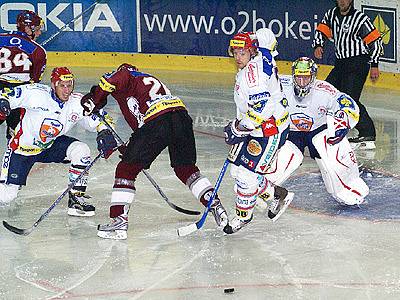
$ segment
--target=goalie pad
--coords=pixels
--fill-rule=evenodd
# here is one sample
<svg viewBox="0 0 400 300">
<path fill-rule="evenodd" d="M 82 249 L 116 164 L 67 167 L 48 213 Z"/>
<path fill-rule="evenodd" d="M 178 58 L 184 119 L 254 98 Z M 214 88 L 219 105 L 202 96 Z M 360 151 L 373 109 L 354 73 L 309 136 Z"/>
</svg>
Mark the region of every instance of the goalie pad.
<svg viewBox="0 0 400 300">
<path fill-rule="evenodd" d="M 327 190 L 339 203 L 347 205 L 357 205 L 363 203 L 364 199 L 369 194 L 369 189 L 365 182 L 359 177 L 359 173 L 358 166 L 354 151 L 352 149 L 346 137 L 342 141 L 337 144 L 333 145 L 328 144 L 327 140 L 329 137 L 327 129 L 314 136 L 312 141 L 321 158 L 322 159 L 315 159 L 319 167 Z"/>
<path fill-rule="evenodd" d="M 288 140 L 287 139 L 285 143 L 278 151 L 276 157 L 267 171 L 265 177 L 270 181 L 276 185 L 280 185 L 289 178 L 292 173 L 301 165 L 304 157 L 302 153 L 295 144 Z"/>
</svg>

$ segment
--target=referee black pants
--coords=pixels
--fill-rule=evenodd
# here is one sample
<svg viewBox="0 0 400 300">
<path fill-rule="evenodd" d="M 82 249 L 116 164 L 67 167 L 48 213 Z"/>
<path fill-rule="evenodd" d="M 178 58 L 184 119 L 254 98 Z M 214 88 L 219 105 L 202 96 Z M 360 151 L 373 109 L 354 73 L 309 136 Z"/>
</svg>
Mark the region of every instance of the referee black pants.
<svg viewBox="0 0 400 300">
<path fill-rule="evenodd" d="M 355 127 L 359 131 L 359 136 L 366 137 L 376 137 L 376 133 L 374 124 L 365 107 L 360 101 L 360 96 L 365 82 L 369 73 L 370 67 L 368 54 L 344 59 L 336 59 L 334 67 L 326 79 L 326 81 L 332 84 L 340 91 L 348 94 L 355 100 L 359 107 L 360 111 L 360 117 L 359 121 Z"/>
</svg>

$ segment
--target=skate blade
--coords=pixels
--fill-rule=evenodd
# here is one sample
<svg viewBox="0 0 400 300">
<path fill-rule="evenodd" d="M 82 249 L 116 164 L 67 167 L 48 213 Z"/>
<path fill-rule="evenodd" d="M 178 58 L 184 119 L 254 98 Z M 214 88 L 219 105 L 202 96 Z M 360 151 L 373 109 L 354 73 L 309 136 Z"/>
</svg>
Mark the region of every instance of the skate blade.
<svg viewBox="0 0 400 300">
<path fill-rule="evenodd" d="M 354 150 L 372 150 L 376 149 L 376 146 L 374 141 L 365 141 L 367 142 L 354 143 L 350 143 L 351 148 Z"/>
<path fill-rule="evenodd" d="M 294 197 L 294 193 L 293 192 L 289 192 L 285 199 L 285 202 L 283 206 L 275 216 L 276 217 L 271 218 L 272 222 L 276 222 L 279 218 L 285 211 L 292 201 Z"/>
<path fill-rule="evenodd" d="M 127 238 L 127 231 L 125 230 L 117 230 L 113 231 L 99 231 L 97 232 L 97 236 L 105 239 L 122 240 L 128 239 Z"/>
<path fill-rule="evenodd" d="M 87 211 L 87 212 L 80 210 L 72 208 L 69 208 L 67 213 L 71 216 L 84 217 L 90 217 L 95 215 L 95 211 Z"/>
</svg>

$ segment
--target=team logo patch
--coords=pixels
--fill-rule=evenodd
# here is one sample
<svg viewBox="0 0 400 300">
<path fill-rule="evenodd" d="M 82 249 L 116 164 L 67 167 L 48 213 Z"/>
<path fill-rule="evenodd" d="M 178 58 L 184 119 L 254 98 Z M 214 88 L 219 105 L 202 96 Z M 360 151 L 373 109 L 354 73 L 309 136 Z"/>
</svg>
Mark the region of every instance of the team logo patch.
<svg viewBox="0 0 400 300">
<path fill-rule="evenodd" d="M 63 125 L 57 120 L 47 118 L 45 119 L 44 119 L 41 126 L 39 135 L 42 142 L 44 143 L 48 142 L 48 139 L 52 139 L 58 136 L 61 131 L 62 131 L 63 127 Z"/>
<path fill-rule="evenodd" d="M 299 131 L 310 131 L 314 123 L 314 122 L 313 118 L 303 113 L 297 113 L 290 115 L 290 116 L 292 123 Z"/>
<path fill-rule="evenodd" d="M 247 150 L 249 154 L 253 156 L 257 156 L 261 154 L 262 150 L 262 147 L 258 141 L 254 140 L 250 140 L 247 146 Z"/>
<path fill-rule="evenodd" d="M 318 109 L 318 116 L 321 117 L 326 115 L 327 111 L 326 107 L 322 106 L 321 105 Z"/>
<path fill-rule="evenodd" d="M 247 69 L 246 75 L 247 83 L 249 87 L 253 87 L 258 85 L 258 74 L 257 65 L 252 63 L 249 63 Z"/>
<path fill-rule="evenodd" d="M 283 107 L 286 108 L 288 105 L 288 100 L 285 98 L 283 98 L 280 102 Z"/>
<path fill-rule="evenodd" d="M 262 112 L 267 102 L 266 100 L 262 100 L 252 106 L 252 109 L 257 112 L 260 113 Z"/>
<path fill-rule="evenodd" d="M 74 112 L 69 116 L 68 121 L 73 122 L 77 122 L 79 118 L 78 114 Z"/>
<path fill-rule="evenodd" d="M 349 96 L 345 95 L 341 95 L 337 100 L 337 101 L 339 104 L 341 109 L 346 108 L 350 108 L 354 109 L 354 103 L 352 99 Z"/>
<path fill-rule="evenodd" d="M 331 94 L 331 95 L 335 95 L 337 93 L 337 89 L 333 87 L 333 86 L 326 82 L 318 82 L 316 85 L 316 89 L 323 90 Z"/>
</svg>

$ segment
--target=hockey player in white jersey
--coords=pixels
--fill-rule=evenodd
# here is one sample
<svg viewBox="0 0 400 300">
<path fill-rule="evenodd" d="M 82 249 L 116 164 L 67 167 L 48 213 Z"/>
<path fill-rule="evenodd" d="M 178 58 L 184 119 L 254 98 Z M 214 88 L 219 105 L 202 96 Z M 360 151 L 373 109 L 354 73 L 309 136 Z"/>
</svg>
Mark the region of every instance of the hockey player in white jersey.
<svg viewBox="0 0 400 300">
<path fill-rule="evenodd" d="M 26 185 L 28 175 L 32 167 L 36 162 L 49 163 L 62 163 L 70 160 L 69 175 L 69 182 L 74 181 L 91 161 L 89 146 L 75 138 L 64 135 L 74 126 L 78 124 L 90 131 L 98 132 L 98 148 L 106 159 L 117 144 L 110 130 L 96 117 L 84 116 L 80 101 L 83 95 L 78 93 L 73 93 L 74 85 L 74 76 L 67 67 L 58 67 L 51 72 L 51 87 L 41 84 L 27 84 L 16 87 L 7 94 L 2 95 L 0 101 L 0 118 L 5 118 L 11 109 L 22 108 L 21 120 L 16 128 L 14 137 L 9 141 L 8 146 L 3 158 L 0 179 L 0 202 L 7 203 L 16 198 L 20 187 Z M 95 212 L 94 206 L 85 202 L 88 175 L 86 173 L 75 185 L 69 193 L 68 214 L 75 216 L 93 216 Z"/>
<path fill-rule="evenodd" d="M 234 57 L 239 70 L 236 76 L 234 99 L 237 109 L 236 119 L 231 122 L 224 128 L 226 143 L 232 145 L 228 158 L 232 161 L 231 174 L 235 180 L 236 204 L 236 215 L 223 230 L 227 233 L 232 233 L 237 231 L 252 220 L 257 197 L 273 198 L 269 205 L 268 217 L 274 221 L 283 213 L 293 198 L 293 194 L 281 187 L 272 185 L 264 176 L 265 172 L 269 167 L 280 147 L 284 144 L 288 131 L 288 113 L 286 109 L 286 102 L 282 93 L 277 72 L 276 63 L 274 58 L 277 54 L 275 37 L 271 30 L 264 28 L 254 33 L 245 32 L 236 34 L 230 41 L 229 54 Z"/>
<path fill-rule="evenodd" d="M 369 188 L 359 176 L 358 166 L 355 154 L 346 138 L 347 132 L 357 124 L 359 117 L 359 109 L 355 101 L 349 96 L 339 91 L 333 86 L 325 81 L 316 79 L 317 65 L 310 59 L 306 57 L 301 57 L 292 64 L 292 76 L 281 76 L 281 82 L 288 101 L 289 118 L 291 123 L 288 139 L 279 152 L 275 161 L 268 171 L 267 177 L 276 184 L 282 184 L 302 163 L 305 146 L 309 149 L 310 157 L 316 161 L 322 175 L 327 191 L 340 203 L 346 205 L 360 205 L 369 192 Z"/>
</svg>

